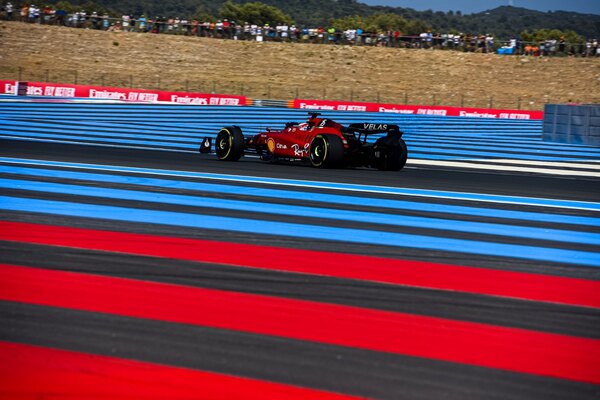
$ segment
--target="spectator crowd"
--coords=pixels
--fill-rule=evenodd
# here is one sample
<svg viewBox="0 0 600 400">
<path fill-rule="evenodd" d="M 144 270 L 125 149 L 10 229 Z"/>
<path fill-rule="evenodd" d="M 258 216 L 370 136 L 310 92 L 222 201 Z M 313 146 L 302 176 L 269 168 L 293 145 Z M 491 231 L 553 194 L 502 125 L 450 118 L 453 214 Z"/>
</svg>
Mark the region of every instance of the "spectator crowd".
<svg viewBox="0 0 600 400">
<path fill-rule="evenodd" d="M 487 53 L 496 52 L 503 54 L 519 54 L 529 56 L 575 55 L 588 57 L 600 55 L 600 50 L 597 39 L 590 39 L 583 43 L 567 43 L 564 38 L 554 39 L 533 43 L 514 39 L 499 44 L 491 34 L 479 35 L 424 32 L 419 35 L 404 36 L 400 31 L 366 32 L 359 27 L 343 30 L 334 28 L 312 27 L 302 27 L 280 23 L 259 25 L 246 22 L 238 23 L 226 19 L 213 21 L 188 20 L 184 18 L 173 18 L 124 15 L 120 18 L 111 18 L 107 14 L 99 15 L 96 11 L 88 13 L 84 10 L 71 13 L 47 5 L 42 9 L 34 4 L 24 4 L 18 9 L 10 2 L 5 2 L 0 11 L 0 18 L 7 20 L 110 31 L 137 32 L 160 34 L 175 34 L 225 39 L 263 41 L 286 41 L 331 44 L 364 45 L 408 48 L 449 49 Z"/>
</svg>

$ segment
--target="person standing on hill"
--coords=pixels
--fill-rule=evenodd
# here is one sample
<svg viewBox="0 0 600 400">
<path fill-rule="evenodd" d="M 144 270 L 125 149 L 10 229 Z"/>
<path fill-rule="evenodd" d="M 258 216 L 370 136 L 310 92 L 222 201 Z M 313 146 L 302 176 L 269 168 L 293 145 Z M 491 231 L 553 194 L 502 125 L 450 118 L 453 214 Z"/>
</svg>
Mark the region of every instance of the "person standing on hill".
<svg viewBox="0 0 600 400">
<path fill-rule="evenodd" d="M 126 14 L 122 16 L 122 27 L 124 32 L 129 32 L 130 16 Z"/>
<path fill-rule="evenodd" d="M 99 17 L 96 11 L 93 11 L 91 15 L 91 18 L 92 28 L 97 30 L 100 29 Z"/>
<path fill-rule="evenodd" d="M 230 33 L 231 24 L 230 23 L 228 20 L 229 19 L 224 19 L 222 25 L 223 34 L 223 38 L 229 39 L 231 38 Z"/>
<path fill-rule="evenodd" d="M 280 36 L 283 41 L 287 41 L 288 39 L 288 35 L 289 27 L 286 23 L 282 23 L 280 24 L 281 30 Z"/>
<path fill-rule="evenodd" d="M 13 19 L 13 14 L 14 10 L 13 5 L 11 2 L 7 2 L 5 6 L 6 18 L 9 21 Z"/>
<path fill-rule="evenodd" d="M 36 6 L 32 4 L 29 8 L 29 22 L 32 23 L 38 22 L 39 14 L 39 10 Z"/>
<path fill-rule="evenodd" d="M 363 37 L 362 37 L 364 32 L 362 28 L 360 27 L 358 27 L 355 32 L 356 40 L 356 44 L 360 45 L 363 39 Z"/>
<path fill-rule="evenodd" d="M 102 29 L 104 30 L 108 30 L 110 26 L 110 22 L 109 17 L 106 13 L 102 16 Z"/>
<path fill-rule="evenodd" d="M 22 22 L 27 22 L 28 17 L 29 13 L 29 7 L 27 3 L 24 3 L 21 9 L 21 15 L 20 13 L 21 21 Z"/>
<path fill-rule="evenodd" d="M 222 38 L 223 36 L 223 22 L 220 20 L 219 19 L 215 25 L 216 31 L 216 37 L 218 38 Z"/>
<path fill-rule="evenodd" d="M 132 32 L 136 31 L 137 25 L 136 25 L 137 23 L 135 15 L 131 14 L 130 15 L 130 32 Z"/>
</svg>

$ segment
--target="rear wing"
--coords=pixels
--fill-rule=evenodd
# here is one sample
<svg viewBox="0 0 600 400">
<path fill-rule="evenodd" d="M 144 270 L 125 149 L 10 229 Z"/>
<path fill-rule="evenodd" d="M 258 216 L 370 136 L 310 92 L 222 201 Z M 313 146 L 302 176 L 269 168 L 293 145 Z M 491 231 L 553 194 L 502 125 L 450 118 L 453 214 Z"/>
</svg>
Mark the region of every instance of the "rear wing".
<svg viewBox="0 0 600 400">
<path fill-rule="evenodd" d="M 398 125 L 393 124 L 381 123 L 368 123 L 357 123 L 349 124 L 345 131 L 367 135 L 383 133 L 389 133 L 389 134 L 402 136 L 402 132 Z"/>
</svg>

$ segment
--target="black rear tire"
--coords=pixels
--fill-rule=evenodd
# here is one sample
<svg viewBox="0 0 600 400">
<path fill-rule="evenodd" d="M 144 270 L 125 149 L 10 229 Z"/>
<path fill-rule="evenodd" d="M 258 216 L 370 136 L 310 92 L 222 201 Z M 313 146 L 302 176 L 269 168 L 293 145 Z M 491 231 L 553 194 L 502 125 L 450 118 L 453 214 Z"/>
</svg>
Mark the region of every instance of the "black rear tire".
<svg viewBox="0 0 600 400">
<path fill-rule="evenodd" d="M 374 166 L 380 170 L 391 171 L 399 171 L 405 166 L 408 156 L 408 151 L 407 146 L 403 139 L 399 138 L 391 140 L 387 137 L 383 137 L 376 141 L 375 148 L 379 147 L 381 154 L 380 158 L 377 159 L 377 163 Z"/>
<path fill-rule="evenodd" d="M 215 143 L 215 152 L 219 160 L 228 161 L 237 161 L 244 155 L 244 137 L 240 128 L 236 126 L 226 126 L 221 129 L 217 135 Z"/>
<path fill-rule="evenodd" d="M 324 168 L 335 168 L 341 166 L 344 156 L 344 146 L 340 137 L 330 134 L 322 134 L 314 137 L 311 143 L 309 153 L 310 162 L 313 167 Z"/>
</svg>

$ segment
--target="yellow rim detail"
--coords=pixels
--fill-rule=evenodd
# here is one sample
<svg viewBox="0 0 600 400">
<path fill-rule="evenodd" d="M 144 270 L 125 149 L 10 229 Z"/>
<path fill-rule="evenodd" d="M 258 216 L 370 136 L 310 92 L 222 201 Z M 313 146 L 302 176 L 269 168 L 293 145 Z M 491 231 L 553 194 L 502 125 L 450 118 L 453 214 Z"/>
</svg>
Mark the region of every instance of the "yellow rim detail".
<svg viewBox="0 0 600 400">
<path fill-rule="evenodd" d="M 225 128 L 221 130 L 221 132 L 223 131 L 227 132 L 229 145 L 227 153 L 223 156 L 218 158 L 222 159 L 226 159 L 229 155 L 231 151 L 232 147 L 232 136 L 231 132 L 227 129 L 225 129 Z"/>
<path fill-rule="evenodd" d="M 317 135 L 314 140 L 318 138 L 322 140 L 324 145 L 323 147 L 324 153 L 320 163 L 313 163 L 313 165 L 318 166 L 316 167 L 321 166 L 326 159 L 327 155 L 327 150 L 328 148 L 327 143 L 324 137 L 320 135 Z M 311 161 L 312 163 L 312 159 L 311 157 Z"/>
</svg>

